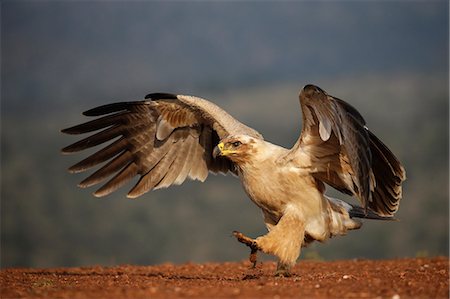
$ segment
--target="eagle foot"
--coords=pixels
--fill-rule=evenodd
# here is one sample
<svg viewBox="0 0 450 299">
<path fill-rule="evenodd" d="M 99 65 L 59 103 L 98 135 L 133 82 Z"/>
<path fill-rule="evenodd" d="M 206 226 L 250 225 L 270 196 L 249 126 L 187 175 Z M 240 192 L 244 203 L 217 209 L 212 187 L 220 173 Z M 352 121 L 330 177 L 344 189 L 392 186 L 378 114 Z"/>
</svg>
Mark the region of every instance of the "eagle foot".
<svg viewBox="0 0 450 299">
<path fill-rule="evenodd" d="M 275 277 L 281 277 L 279 278 L 286 277 L 291 277 L 292 275 L 289 270 L 277 270 L 275 273 Z"/>
<path fill-rule="evenodd" d="M 249 259 L 252 264 L 252 268 L 255 268 L 257 263 L 257 251 L 262 249 L 258 246 L 256 240 L 246 236 L 240 232 L 236 231 L 233 231 L 233 235 L 237 238 L 238 241 L 250 247 L 251 251 L 249 258 Z"/>
<path fill-rule="evenodd" d="M 275 275 L 275 277 L 291 277 L 292 273 L 291 275 L 290 269 L 291 267 L 286 264 L 279 262 L 278 261 L 277 269 Z"/>
</svg>

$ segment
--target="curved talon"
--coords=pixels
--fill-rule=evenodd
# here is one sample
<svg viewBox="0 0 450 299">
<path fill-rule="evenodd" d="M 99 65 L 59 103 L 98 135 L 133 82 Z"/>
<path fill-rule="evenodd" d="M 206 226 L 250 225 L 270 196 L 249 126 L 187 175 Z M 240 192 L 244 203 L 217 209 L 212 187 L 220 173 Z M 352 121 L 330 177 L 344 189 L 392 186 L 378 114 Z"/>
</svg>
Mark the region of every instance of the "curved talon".
<svg viewBox="0 0 450 299">
<path fill-rule="evenodd" d="M 248 237 L 241 233 L 237 231 L 233 231 L 233 235 L 237 238 L 238 241 L 250 247 L 251 249 L 256 251 L 260 249 L 257 243 L 254 239 Z"/>
<path fill-rule="evenodd" d="M 238 241 L 250 247 L 251 251 L 249 258 L 249 259 L 252 264 L 252 268 L 255 268 L 257 263 L 257 251 L 261 249 L 260 248 L 255 240 L 246 236 L 240 232 L 236 231 L 233 231 L 233 235 L 237 238 Z"/>
</svg>

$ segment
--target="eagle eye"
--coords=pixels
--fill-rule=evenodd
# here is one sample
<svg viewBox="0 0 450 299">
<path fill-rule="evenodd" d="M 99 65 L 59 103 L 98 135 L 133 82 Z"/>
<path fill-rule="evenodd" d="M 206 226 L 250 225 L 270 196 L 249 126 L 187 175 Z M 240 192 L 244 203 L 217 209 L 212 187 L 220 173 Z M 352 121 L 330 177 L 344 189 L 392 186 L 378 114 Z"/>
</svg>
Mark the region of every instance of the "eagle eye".
<svg viewBox="0 0 450 299">
<path fill-rule="evenodd" d="M 240 141 L 236 141 L 232 143 L 233 147 L 237 147 L 241 145 L 242 143 Z"/>
</svg>

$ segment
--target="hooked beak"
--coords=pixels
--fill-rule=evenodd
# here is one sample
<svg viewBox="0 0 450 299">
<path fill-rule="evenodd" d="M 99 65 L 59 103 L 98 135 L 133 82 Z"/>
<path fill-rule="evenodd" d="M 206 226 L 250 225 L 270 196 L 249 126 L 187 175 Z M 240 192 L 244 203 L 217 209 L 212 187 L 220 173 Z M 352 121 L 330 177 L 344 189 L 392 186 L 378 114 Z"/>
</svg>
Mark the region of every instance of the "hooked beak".
<svg viewBox="0 0 450 299">
<path fill-rule="evenodd" d="M 223 155 L 224 143 L 222 142 L 220 142 L 214 149 L 212 154 L 213 158 L 216 158 L 217 156 L 221 156 Z"/>
</svg>

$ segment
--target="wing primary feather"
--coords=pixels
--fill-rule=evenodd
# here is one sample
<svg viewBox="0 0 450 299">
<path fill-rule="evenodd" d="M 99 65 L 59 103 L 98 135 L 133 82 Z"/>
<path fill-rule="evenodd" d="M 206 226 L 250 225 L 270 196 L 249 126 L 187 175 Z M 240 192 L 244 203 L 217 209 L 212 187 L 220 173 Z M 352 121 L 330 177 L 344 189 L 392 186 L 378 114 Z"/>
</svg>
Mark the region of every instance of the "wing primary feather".
<svg viewBox="0 0 450 299">
<path fill-rule="evenodd" d="M 113 115 L 106 116 L 78 125 L 68 128 L 61 130 L 62 133 L 74 135 L 77 134 L 81 134 L 90 132 L 105 128 L 114 125 L 121 124 L 125 124 L 126 119 L 122 117 L 127 113 L 121 112 Z"/>
<path fill-rule="evenodd" d="M 377 136 L 370 131 L 368 131 L 370 139 L 371 148 L 376 149 L 380 156 L 390 168 L 393 173 L 403 182 L 406 178 L 405 170 L 400 162 L 390 150 L 381 140 L 377 138 Z"/>
<path fill-rule="evenodd" d="M 104 180 L 111 175 L 119 170 L 130 162 L 133 158 L 132 154 L 128 151 L 124 151 L 119 155 L 95 172 L 78 184 L 79 187 L 84 188 L 97 184 Z"/>
<path fill-rule="evenodd" d="M 125 167 L 116 175 L 109 181 L 95 192 L 94 191 L 94 196 L 98 197 L 102 197 L 107 195 L 113 192 L 124 185 L 125 184 L 135 176 L 136 176 L 138 172 L 138 168 L 135 163 L 131 162 Z"/>
<path fill-rule="evenodd" d="M 402 165 L 393 154 L 372 132 L 368 131 L 370 139 L 370 146 L 373 158 L 372 168 L 374 173 L 375 179 L 377 183 L 373 192 L 373 202 L 370 207 L 375 211 L 381 215 L 392 216 L 398 209 L 402 194 L 402 189 L 401 184 L 406 178 L 405 171 Z"/>
<path fill-rule="evenodd" d="M 83 115 L 88 116 L 99 116 L 112 113 L 126 110 L 130 110 L 130 108 L 136 105 L 141 105 L 146 104 L 146 101 L 132 101 L 128 102 L 120 102 L 109 104 L 104 105 L 90 109 L 84 112 L 83 111 Z"/>
<path fill-rule="evenodd" d="M 359 124 L 359 125 L 364 126 L 366 125 L 366 122 L 362 115 L 360 114 L 358 110 L 348 103 L 340 99 L 335 97 L 331 97 L 334 101 L 348 113 L 354 117 L 352 118 L 355 118 Z"/>
<path fill-rule="evenodd" d="M 95 134 L 81 140 L 77 142 L 62 149 L 62 153 L 67 154 L 77 152 L 93 147 L 110 140 L 115 138 L 123 133 L 123 128 L 119 125 L 115 125 Z"/>
<path fill-rule="evenodd" d="M 122 151 L 126 149 L 127 145 L 127 140 L 123 137 L 120 138 L 109 145 L 93 154 L 85 159 L 74 165 L 69 168 L 69 172 L 73 173 L 77 173 L 85 171 L 99 164 L 108 160 L 118 154 Z"/>
<path fill-rule="evenodd" d="M 153 100 L 168 99 L 177 99 L 177 95 L 169 93 L 150 93 L 145 96 L 145 99 L 149 99 L 155 101 Z"/>
</svg>

